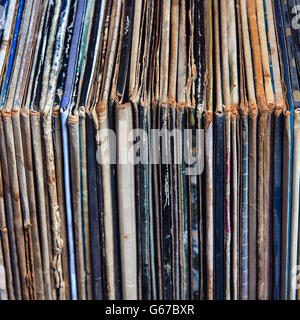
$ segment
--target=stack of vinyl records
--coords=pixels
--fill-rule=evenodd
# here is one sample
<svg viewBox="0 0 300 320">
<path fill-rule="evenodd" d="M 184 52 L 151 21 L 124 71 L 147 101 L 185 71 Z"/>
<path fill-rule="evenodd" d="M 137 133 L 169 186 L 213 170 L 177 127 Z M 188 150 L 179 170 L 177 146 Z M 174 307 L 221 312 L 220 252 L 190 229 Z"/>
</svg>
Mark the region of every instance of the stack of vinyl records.
<svg viewBox="0 0 300 320">
<path fill-rule="evenodd" d="M 57 300 L 146 299 L 245 300 L 300 299 L 300 262 L 299 213 L 300 177 L 300 0 L 1 0 L 0 12 L 0 300 Z"/>
</svg>

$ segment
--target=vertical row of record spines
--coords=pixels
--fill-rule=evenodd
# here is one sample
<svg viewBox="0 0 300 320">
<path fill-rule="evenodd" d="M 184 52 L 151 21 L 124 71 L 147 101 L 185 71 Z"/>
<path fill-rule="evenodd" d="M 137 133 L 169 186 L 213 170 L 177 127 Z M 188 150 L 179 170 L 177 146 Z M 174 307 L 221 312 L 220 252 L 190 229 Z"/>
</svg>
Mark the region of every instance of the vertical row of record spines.
<svg viewBox="0 0 300 320">
<path fill-rule="evenodd" d="M 39 17 L 41 13 L 40 7 L 41 3 L 40 1 L 34 1 L 31 12 L 30 20 L 35 21 L 29 25 L 27 37 L 28 39 L 23 53 L 22 64 L 23 65 L 20 71 L 19 80 L 19 84 L 17 88 L 15 99 L 14 108 L 22 111 L 19 119 L 18 120 L 19 131 L 19 135 L 17 138 L 19 141 L 23 139 L 23 150 L 16 150 L 18 154 L 24 154 L 20 158 L 24 163 L 25 171 L 23 175 L 26 176 L 28 200 L 32 227 L 32 238 L 33 244 L 32 248 L 34 252 L 33 259 L 35 267 L 36 289 L 36 299 L 44 299 L 44 289 L 42 263 L 38 226 L 37 208 L 35 198 L 35 191 L 33 171 L 32 172 L 33 165 L 31 144 L 26 142 L 31 141 L 30 120 L 28 112 L 24 110 L 20 104 L 26 96 L 25 92 L 27 88 L 29 76 L 29 67 L 33 59 L 32 55 L 33 55 L 35 45 L 33 37 L 33 33 L 36 32 L 37 27 L 39 24 Z"/>
<path fill-rule="evenodd" d="M 153 116 L 156 111 L 153 105 L 153 90 L 156 90 L 154 76 L 154 71 L 149 71 L 151 70 L 150 66 L 155 63 L 156 45 L 156 41 L 159 39 L 154 38 L 159 27 L 155 20 L 158 16 L 159 8 L 159 4 L 149 2 L 145 14 L 147 18 L 145 26 L 145 39 L 148 43 L 143 49 L 146 53 L 149 49 L 149 53 L 144 54 L 143 73 L 142 83 L 141 110 L 144 115 L 144 119 L 148 118 L 149 124 L 146 129 L 148 134 L 148 144 L 151 139 L 151 129 L 155 127 L 155 116 Z M 156 168 L 150 164 L 143 167 L 147 170 L 147 179 L 150 186 L 150 189 L 148 193 L 148 200 L 147 204 L 149 208 L 149 251 L 150 255 L 149 260 L 151 284 L 151 294 L 149 298 L 155 299 L 159 299 L 161 293 L 160 282 L 162 280 L 162 276 L 160 268 L 160 251 L 161 247 L 159 242 L 155 244 L 155 239 L 158 239 L 160 232 L 160 225 L 157 224 L 157 217 L 159 213 L 156 210 L 156 197 L 157 187 L 153 183 L 156 178 L 154 175 Z M 153 153 L 158 152 L 151 149 L 150 143 L 148 148 L 149 160 L 151 160 Z M 150 193 L 150 190 L 154 190 L 153 194 Z M 153 198 L 154 204 L 150 203 Z M 143 121 L 143 128 L 145 125 L 145 121 Z"/>
<path fill-rule="evenodd" d="M 288 3 L 281 3 L 282 9 L 282 17 L 284 25 L 287 54 L 288 71 L 286 82 L 288 82 L 288 94 L 290 105 L 290 137 L 291 141 L 290 160 L 289 200 L 290 230 L 289 247 L 290 245 L 289 270 L 289 276 L 288 299 L 295 300 L 300 291 L 297 292 L 297 282 L 294 271 L 299 262 L 298 259 L 299 255 L 298 250 L 299 215 L 299 168 L 295 161 L 297 162 L 299 146 L 298 131 L 298 126 L 299 116 L 298 109 L 300 104 L 299 101 L 299 76 L 295 59 L 297 59 L 299 55 L 299 39 L 297 36 L 297 29 L 292 24 L 291 13 L 292 15 L 292 2 Z M 298 49 L 294 48 L 298 45 Z"/>
<path fill-rule="evenodd" d="M 29 12 L 40 0 L 31 3 L 21 0 L 15 8 L 16 40 L 12 42 L 11 53 L 6 52 L 7 68 L 2 76 L 2 111 L 0 117 L 2 179 L 5 184 L 4 205 L 8 213 L 0 222 L 3 228 L 8 227 L 8 240 L 3 230 L 2 245 L 11 247 L 9 254 L 4 252 L 3 260 L 20 261 L 19 267 L 7 264 L 8 294 L 27 299 L 58 298 L 137 299 L 179 299 L 245 299 L 296 298 L 300 291 L 294 289 L 293 266 L 299 259 L 298 243 L 299 203 L 297 199 L 298 177 L 298 101 L 293 96 L 299 85 L 297 63 L 293 64 L 296 42 L 295 33 L 289 34 L 291 3 L 267 0 L 190 1 L 179 0 L 143 1 L 121 0 L 97 1 L 98 20 L 105 10 L 105 25 L 99 24 L 99 36 L 93 38 L 94 48 L 86 43 L 85 35 L 78 29 L 79 21 L 86 31 L 88 17 L 83 12 L 75 24 L 79 9 L 87 0 L 46 1 L 40 21 L 28 22 Z M 112 155 L 110 142 L 108 152 L 101 150 L 100 129 L 112 129 L 117 135 L 117 148 L 127 132 L 120 132 L 119 120 L 125 120 L 131 129 L 182 130 L 193 130 L 193 139 L 161 141 L 155 152 L 173 161 L 184 148 L 195 150 L 196 129 L 204 129 L 204 151 L 205 171 L 200 176 L 188 175 L 189 164 L 129 164 L 128 170 L 119 163 L 105 165 Z M 88 138 L 95 142 L 88 151 L 92 158 L 86 166 L 97 178 L 87 177 L 85 187 L 83 151 Z M 90 198 L 87 204 L 98 212 L 88 218 L 96 218 L 97 228 L 87 219 L 85 189 L 96 196 L 97 209 Z M 35 31 L 43 37 L 40 42 L 33 43 L 21 32 L 34 28 L 34 23 L 41 25 Z M 270 38 L 270 7 L 276 13 L 275 40 Z M 35 210 L 42 230 L 47 236 L 37 236 Z M 272 41 L 278 45 L 279 69 L 271 45 Z M 238 32 L 228 25 L 232 13 L 237 22 Z M 92 59 L 83 67 L 80 58 L 86 55 Z M 95 248 L 89 252 L 89 232 Z M 143 142 L 149 148 L 152 136 L 148 136 Z M 81 69 L 87 67 L 89 72 L 81 78 Z M 15 278 L 12 292 L 10 274 Z M 276 95 L 285 86 L 281 98 Z M 41 260 L 44 274 L 41 281 Z M 34 205 L 34 193 L 39 202 Z M 93 281 L 89 277 L 91 264 Z M 34 142 L 29 146 L 24 144 L 30 140 Z M 127 34 L 128 20 L 131 28 Z"/>
<path fill-rule="evenodd" d="M 94 132 L 96 136 L 95 153 L 99 142 L 98 130 L 100 129 L 98 118 L 99 107 L 100 93 L 99 84 L 102 83 L 98 78 L 101 76 L 100 71 L 101 66 L 101 61 L 106 59 L 106 52 L 107 36 L 109 28 L 110 18 L 112 7 L 112 1 L 106 1 L 105 5 L 102 30 L 98 30 L 98 35 L 95 46 L 95 53 L 93 64 L 93 68 L 94 70 L 91 76 L 92 77 L 87 100 L 87 109 L 94 126 Z M 99 221 L 100 239 L 98 244 L 101 248 L 99 256 L 94 251 L 94 259 L 93 266 L 101 264 L 101 272 L 97 274 L 102 278 L 98 279 L 94 287 L 94 291 L 96 294 L 98 299 L 107 299 L 109 294 L 107 289 L 107 280 L 106 276 L 107 272 L 106 261 L 106 250 L 105 243 L 106 235 L 104 219 L 104 200 L 102 170 L 100 165 L 96 164 L 97 180 L 97 185 L 99 189 L 99 197 L 98 201 L 99 209 Z M 87 126 L 92 126 L 89 122 Z M 98 44 L 98 53 L 96 50 Z M 104 45 L 104 51 L 101 49 Z M 100 284 L 102 288 L 99 288 Z"/>
<path fill-rule="evenodd" d="M 241 147 L 240 148 L 240 172 L 241 176 L 240 181 L 240 185 L 241 195 L 239 207 L 240 225 L 239 231 L 240 233 L 239 258 L 240 262 L 239 267 L 240 280 L 239 291 L 239 298 L 246 301 L 249 297 L 249 211 L 248 207 L 249 203 L 249 198 L 248 194 L 249 190 L 249 129 L 248 114 L 249 114 L 246 83 L 245 68 L 243 46 L 243 37 L 241 23 L 241 7 L 239 1 L 236 4 L 236 11 L 238 31 L 238 50 L 239 72 L 239 89 L 240 97 L 239 112 L 240 118 L 239 127 L 240 133 L 242 137 L 240 143 Z"/>
<path fill-rule="evenodd" d="M 178 247 L 178 220 L 177 191 L 178 184 L 177 181 L 177 170 L 174 160 L 175 160 L 177 139 L 176 135 L 170 142 L 169 151 L 172 165 L 170 165 L 170 198 L 171 220 L 172 248 L 172 267 L 173 297 L 178 299 L 180 294 L 179 280 L 180 278 Z M 177 69 L 178 47 L 178 35 L 179 13 L 179 1 L 172 1 L 171 6 L 170 33 L 169 77 L 168 82 L 168 117 L 169 119 L 168 130 L 172 130 L 176 128 L 176 91 Z"/>
<path fill-rule="evenodd" d="M 214 0 L 213 4 L 214 16 L 214 55 L 215 59 L 214 66 L 215 81 L 214 92 L 215 99 L 214 122 L 214 138 L 219 142 L 215 144 L 214 149 L 215 177 L 214 176 L 215 192 L 214 200 L 215 204 L 214 212 L 215 226 L 215 263 L 216 267 L 215 274 L 215 298 L 219 300 L 224 300 L 224 281 L 223 277 L 224 271 L 224 206 L 223 202 L 224 192 L 223 188 L 224 170 L 224 119 L 222 97 L 221 72 L 220 41 L 220 27 L 219 23 L 220 19 L 219 14 L 219 0 Z"/>
<path fill-rule="evenodd" d="M 117 122 L 117 109 L 119 108 L 120 100 L 122 100 L 126 84 L 126 78 L 127 74 L 126 69 L 128 66 L 128 61 L 121 61 L 124 54 L 129 56 L 130 50 L 124 51 L 124 43 L 126 43 L 126 32 L 124 28 L 128 18 L 129 22 L 129 27 L 131 23 L 128 11 L 133 7 L 127 4 L 131 1 L 122 1 L 118 37 L 118 42 L 116 50 L 114 68 L 112 76 L 111 85 L 108 107 L 108 127 L 115 132 L 117 132 L 118 123 Z M 122 237 L 119 216 L 120 218 L 120 206 L 119 202 L 114 200 L 113 205 L 114 241 L 115 272 L 116 294 L 116 299 L 122 299 L 123 295 L 126 300 L 126 296 L 122 290 L 123 271 L 120 264 L 121 258 L 125 256 L 122 253 Z M 118 201 L 120 191 L 118 190 L 117 165 L 111 165 L 111 187 L 113 191 L 113 196 Z M 120 66 L 125 69 L 125 76 L 123 80 L 123 83 L 119 84 L 119 80 L 121 73 Z M 120 94 L 119 90 L 119 85 L 122 87 Z M 130 30 L 127 31 L 130 35 Z"/>
<path fill-rule="evenodd" d="M 152 86 L 151 90 L 152 94 L 152 102 L 151 106 L 152 120 L 152 129 L 159 129 L 159 98 L 160 76 L 160 71 L 159 48 L 162 40 L 161 36 L 162 20 L 162 2 L 161 2 L 155 6 L 155 19 L 154 23 L 155 29 L 154 37 L 153 62 L 154 66 L 152 73 Z M 162 258 L 164 253 L 163 252 L 162 237 L 161 239 L 162 231 L 162 223 L 160 207 L 160 189 L 161 187 L 159 171 L 160 169 L 159 165 L 153 164 L 153 186 L 155 197 L 154 196 L 155 206 L 155 220 L 156 232 L 155 236 L 157 240 L 156 250 L 157 250 L 156 258 L 157 270 L 158 277 L 157 278 L 158 291 L 157 295 L 158 299 L 164 299 L 163 280 L 163 262 Z M 159 149 L 155 149 L 157 150 L 152 150 L 153 154 L 159 153 Z"/>
<path fill-rule="evenodd" d="M 144 34 L 142 38 L 145 43 L 143 50 L 143 58 L 141 84 L 141 99 L 140 104 L 142 129 L 148 134 L 148 141 L 144 140 L 148 146 L 146 150 L 146 155 L 144 151 L 144 157 L 148 156 L 147 164 L 142 166 L 143 172 L 143 193 L 145 198 L 144 203 L 148 205 L 143 207 L 147 212 L 147 223 L 144 227 L 144 231 L 148 231 L 148 235 L 146 244 L 149 246 L 148 253 L 148 258 L 144 261 L 148 263 L 148 274 L 147 285 L 149 286 L 150 292 L 145 298 L 150 299 L 158 299 L 158 286 L 157 282 L 159 277 L 157 274 L 157 261 L 155 257 L 155 252 L 157 247 L 155 244 L 155 219 L 152 201 L 153 197 L 152 192 L 153 188 L 152 183 L 152 170 L 153 168 L 151 164 L 152 154 L 153 150 L 151 148 L 151 130 L 152 126 L 151 107 L 151 73 L 149 73 L 150 61 L 152 54 L 151 48 L 153 36 L 155 31 L 154 27 L 155 25 L 154 16 L 155 4 L 148 1 L 145 11 Z"/>
<path fill-rule="evenodd" d="M 110 54 L 106 58 L 111 61 L 107 63 L 116 63 L 115 61 L 117 52 L 117 48 L 115 45 L 117 39 L 114 37 L 118 37 L 118 33 L 120 28 L 122 16 L 121 9 L 122 11 L 122 3 L 114 3 L 112 9 L 113 10 L 117 10 L 117 20 L 115 20 L 114 30 L 110 28 L 108 40 L 108 49 L 112 44 L 113 46 L 110 51 L 106 51 Z M 105 90 L 112 90 L 111 85 L 107 81 L 107 77 L 103 88 L 103 107 L 109 108 L 109 105 L 104 105 L 108 103 L 109 96 L 107 95 L 111 93 Z M 111 83 L 114 70 L 107 68 L 105 72 L 109 77 Z M 115 271 L 115 282 L 117 279 L 117 286 L 119 282 L 118 278 L 120 274 L 118 268 Z M 111 177 L 112 190 L 116 190 L 114 176 Z M 116 203 L 112 205 L 112 210 L 113 218 L 116 214 Z M 115 218 L 113 221 L 114 225 L 113 229 L 117 228 L 118 220 L 117 222 Z M 115 247 L 118 248 L 118 239 L 114 236 Z M 118 261 L 119 249 L 115 253 L 115 258 L 116 262 Z M 116 297 L 118 297 L 120 289 L 117 288 L 113 290 L 115 291 Z M 112 125 L 112 118 L 110 121 L 109 118 L 108 126 Z M 103 178 L 105 178 L 105 172 L 103 171 Z M 105 113 L 108 111 L 103 108 L 103 110 Z M 104 200 L 104 206 L 106 203 L 107 199 Z M 111 259 L 108 255 L 106 259 Z M 111 55 L 112 51 L 113 50 L 113 56 Z M 100 126 L 101 127 L 102 120 L 101 121 Z M 113 171 L 110 173 L 113 174 Z M 105 235 L 108 236 L 108 234 Z"/>
<path fill-rule="evenodd" d="M 237 21 L 236 20 L 236 10 L 235 1 L 229 1 L 229 10 L 228 19 L 233 21 L 229 25 L 229 36 L 230 76 L 231 98 L 231 164 L 232 168 L 231 173 L 231 179 L 232 181 L 230 190 L 232 203 L 231 208 L 232 242 L 231 240 L 232 260 L 231 270 L 232 274 L 231 280 L 232 300 L 239 300 L 239 249 L 238 245 L 239 241 L 239 228 L 238 230 L 239 222 L 239 183 L 240 169 L 238 161 L 239 157 L 240 145 L 239 137 L 240 137 L 238 124 L 239 122 L 239 116 L 238 109 L 240 101 L 239 90 L 238 49 Z"/>
<path fill-rule="evenodd" d="M 265 265 L 266 289 L 266 299 L 269 299 L 273 296 L 272 291 L 272 276 L 273 272 L 272 255 L 272 248 L 273 218 L 270 212 L 272 205 L 271 201 L 272 197 L 272 191 L 271 184 L 273 178 L 271 174 L 273 170 L 273 165 L 271 160 L 271 156 L 273 153 L 273 145 L 271 137 L 273 137 L 273 120 L 275 104 L 275 94 L 273 76 L 273 65 L 275 61 L 273 63 L 273 57 L 271 56 L 270 47 L 268 40 L 268 35 L 270 32 L 270 27 L 266 17 L 266 7 L 264 1 L 258 3 L 258 17 L 262 56 L 264 79 L 265 91 L 268 108 L 267 128 L 266 132 L 265 143 L 266 154 L 264 160 L 264 171 L 265 175 L 264 182 L 264 206 L 266 225 L 264 233 L 266 245 L 265 250 Z"/>
<path fill-rule="evenodd" d="M 231 296 L 231 292 L 230 288 L 231 282 L 231 251 L 230 249 L 232 237 L 232 228 L 230 218 L 231 205 L 230 200 L 231 192 L 230 188 L 231 176 L 231 161 L 232 157 L 231 152 L 231 102 L 230 81 L 231 77 L 230 70 L 229 38 L 229 28 L 227 23 L 229 8 L 229 1 L 220 1 L 220 28 L 222 36 L 220 39 L 220 46 L 222 54 L 221 57 L 221 74 L 223 101 L 224 123 L 224 178 L 223 182 L 224 190 L 224 254 L 224 268 L 223 272 L 224 278 L 224 300 L 230 300 Z"/>
<path fill-rule="evenodd" d="M 9 236 L 10 245 L 12 261 L 12 270 L 14 278 L 14 294 L 17 299 L 22 299 L 21 288 L 21 281 L 18 263 L 18 254 L 19 252 L 17 247 L 15 231 L 14 229 L 13 212 L 12 196 L 8 172 L 8 161 L 5 146 L 4 128 L 3 127 L 2 115 L 0 115 L 0 130 L 1 136 L 0 134 L 1 152 L 1 167 L 3 173 L 2 175 L 3 179 L 4 191 L 5 207 L 6 211 L 7 225 L 9 232 L 8 234 Z M 8 295 L 12 295 L 12 293 Z"/>
<path fill-rule="evenodd" d="M 17 72 L 13 72 L 12 68 L 14 65 L 13 61 L 15 54 L 15 49 L 17 52 L 19 51 L 16 38 L 14 38 L 13 45 L 13 49 L 9 55 L 9 66 L 7 72 L 5 76 L 5 81 L 3 89 L 2 100 L 2 105 L 4 109 L 2 112 L 2 116 L 4 131 L 6 135 L 5 141 L 4 143 L 9 145 L 11 147 L 12 153 L 8 153 L 7 163 L 10 171 L 10 175 L 16 173 L 17 166 L 15 161 L 14 154 L 13 141 L 14 141 L 12 124 L 11 113 L 11 101 L 10 104 L 10 108 L 6 111 L 6 105 L 7 93 L 9 90 L 9 78 L 12 71 L 16 78 Z M 30 269 L 29 265 L 30 257 L 26 260 L 25 251 L 25 244 L 24 237 L 25 233 L 23 233 L 22 224 L 20 196 L 19 192 L 17 190 L 19 187 L 16 176 L 16 181 L 10 180 L 10 185 L 11 183 L 15 202 L 14 205 L 14 214 L 18 215 L 19 221 L 18 220 L 19 226 L 17 233 L 16 233 L 19 241 L 18 252 L 19 258 L 22 262 L 21 276 L 21 280 L 23 296 L 25 299 L 30 297 L 29 294 L 29 290 L 31 289 L 30 284 L 26 283 L 26 277 Z M 23 11 L 23 5 L 20 4 L 20 7 L 18 8 L 17 27 L 15 28 L 14 35 L 19 34 L 19 29 L 21 25 L 21 18 Z M 28 222 L 28 215 L 27 217 L 27 224 Z M 29 237 L 29 242 L 31 243 L 30 239 Z M 29 274 L 29 279 L 31 276 Z M 9 134 L 9 137 L 6 136 Z"/>
<path fill-rule="evenodd" d="M 265 194 L 264 181 L 265 174 L 264 169 L 264 156 L 266 156 L 266 150 L 264 147 L 267 125 L 268 109 L 264 87 L 264 80 L 262 72 L 263 66 L 263 58 L 261 53 L 259 44 L 260 38 L 256 3 L 247 2 L 248 18 L 249 22 L 251 43 L 252 47 L 252 55 L 254 64 L 255 88 L 258 110 L 258 150 L 257 168 L 258 172 L 257 181 L 257 259 L 258 263 L 257 274 L 258 284 L 257 295 L 258 299 L 264 300 L 267 293 L 267 278 L 265 277 L 266 273 L 266 246 L 267 244 L 265 234 L 265 229 L 267 225 L 264 209 L 264 198 Z"/>
<path fill-rule="evenodd" d="M 2 169 L 0 164 L 0 224 L 1 240 L 1 244 L 0 253 L 2 261 L 1 260 L 2 265 L 5 265 L 4 285 L 2 286 L 7 288 L 7 293 L 3 290 L 5 292 L 0 295 L 4 300 L 10 299 L 14 300 L 15 298 L 13 278 L 14 271 L 12 267 L 12 263 L 16 261 L 12 260 L 11 261 L 10 248 L 8 230 L 8 225 L 6 221 L 5 210 L 5 198 L 3 186 L 2 175 Z"/>
</svg>

